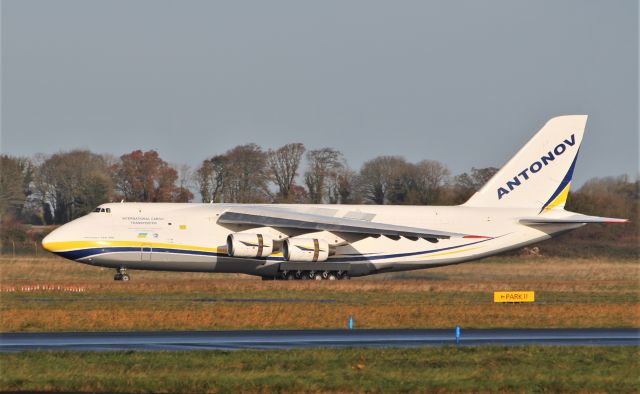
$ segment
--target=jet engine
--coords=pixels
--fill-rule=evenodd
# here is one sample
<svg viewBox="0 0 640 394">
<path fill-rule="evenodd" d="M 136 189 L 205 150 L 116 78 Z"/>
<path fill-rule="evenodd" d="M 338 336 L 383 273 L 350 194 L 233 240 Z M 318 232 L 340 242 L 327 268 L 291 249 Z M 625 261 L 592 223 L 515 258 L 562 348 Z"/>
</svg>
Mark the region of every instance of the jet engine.
<svg viewBox="0 0 640 394">
<path fill-rule="evenodd" d="M 259 258 L 269 256 L 273 251 L 273 239 L 268 236 L 260 234 L 242 233 L 233 233 L 227 236 L 227 252 L 229 256 L 236 257 Z"/>
<path fill-rule="evenodd" d="M 313 262 L 318 262 L 326 261 L 329 255 L 329 246 L 327 241 L 321 239 L 309 238 L 287 238 L 283 244 L 283 252 L 284 258 L 288 261 Z"/>
</svg>

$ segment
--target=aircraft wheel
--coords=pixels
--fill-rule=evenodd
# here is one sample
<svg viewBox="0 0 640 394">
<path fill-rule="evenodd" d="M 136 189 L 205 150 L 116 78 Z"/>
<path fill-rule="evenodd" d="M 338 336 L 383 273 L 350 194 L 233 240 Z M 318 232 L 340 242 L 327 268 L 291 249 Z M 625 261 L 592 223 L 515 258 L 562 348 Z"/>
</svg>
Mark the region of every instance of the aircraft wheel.
<svg viewBox="0 0 640 394">
<path fill-rule="evenodd" d="M 121 280 L 124 281 L 129 281 L 130 279 L 129 275 L 127 274 L 122 274 Z"/>
<path fill-rule="evenodd" d="M 302 276 L 303 276 L 301 271 L 296 271 L 294 274 L 294 279 L 300 280 L 301 278 L 302 280 Z"/>
<path fill-rule="evenodd" d="M 127 281 L 130 279 L 126 272 L 126 268 L 118 268 L 117 270 L 116 268 L 116 273 L 114 276 L 114 280 L 119 281 Z"/>
<path fill-rule="evenodd" d="M 322 274 L 322 279 L 326 280 L 327 278 L 328 280 L 329 272 L 327 271 L 323 271 Z"/>
<path fill-rule="evenodd" d="M 328 274 L 327 279 L 328 280 L 336 280 L 339 278 L 332 272 Z"/>
<path fill-rule="evenodd" d="M 295 274 L 291 272 L 287 272 L 285 278 L 287 280 L 295 280 L 296 278 Z"/>
<path fill-rule="evenodd" d="M 321 273 L 315 273 L 314 275 L 314 279 L 317 280 L 323 280 L 323 274 Z"/>
<path fill-rule="evenodd" d="M 306 280 L 311 279 L 310 273 L 307 271 L 303 271 L 301 274 L 301 275 L 300 279 L 302 280 Z"/>
</svg>

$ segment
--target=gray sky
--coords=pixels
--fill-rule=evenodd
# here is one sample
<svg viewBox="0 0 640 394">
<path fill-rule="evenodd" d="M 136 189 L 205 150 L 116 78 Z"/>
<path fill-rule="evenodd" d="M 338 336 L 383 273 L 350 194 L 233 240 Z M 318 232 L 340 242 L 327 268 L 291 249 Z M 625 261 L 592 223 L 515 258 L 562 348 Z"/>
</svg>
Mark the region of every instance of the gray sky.
<svg viewBox="0 0 640 394">
<path fill-rule="evenodd" d="M 2 119 L 1 152 L 16 155 L 28 155 L 80 148 L 119 155 L 137 149 L 156 149 L 168 162 L 197 166 L 203 159 L 243 143 L 254 142 L 266 148 L 302 141 L 308 148 L 333 147 L 343 151 L 354 170 L 367 160 L 382 154 L 404 155 L 408 160 L 434 159 L 446 163 L 455 175 L 473 167 L 502 166 L 551 116 L 588 113 L 590 117 L 575 176 L 578 185 L 593 176 L 638 174 L 638 4 L 637 0 L 589 1 L 403 1 L 342 0 L 330 1 L 48 1 L 2 0 Z"/>
</svg>

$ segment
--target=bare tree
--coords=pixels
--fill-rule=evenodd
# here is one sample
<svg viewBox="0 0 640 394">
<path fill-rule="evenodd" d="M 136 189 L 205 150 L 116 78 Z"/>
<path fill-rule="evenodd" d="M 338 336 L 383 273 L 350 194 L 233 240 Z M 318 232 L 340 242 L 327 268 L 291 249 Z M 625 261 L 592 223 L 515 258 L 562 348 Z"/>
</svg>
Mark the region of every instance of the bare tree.
<svg viewBox="0 0 640 394">
<path fill-rule="evenodd" d="M 323 148 L 316 150 L 312 150 L 307 153 L 308 168 L 305 174 L 304 178 L 311 202 L 316 204 L 321 203 L 325 200 L 327 193 L 327 179 L 338 170 L 344 167 L 344 161 L 342 153 L 332 148 Z"/>
<path fill-rule="evenodd" d="M 418 197 L 417 204 L 434 204 L 439 202 L 441 195 L 449 177 L 449 170 L 443 163 L 431 160 L 423 160 L 415 165 L 415 179 L 414 179 Z"/>
<path fill-rule="evenodd" d="M 30 185 L 33 175 L 33 167 L 31 163 L 28 159 L 9 156 L 4 154 L 0 156 L 0 218 L 4 218 L 8 215 L 12 216 L 16 218 L 21 215 L 30 192 Z"/>
<path fill-rule="evenodd" d="M 360 202 L 360 197 L 357 191 L 357 174 L 352 170 L 345 166 L 337 169 L 329 175 L 327 183 L 328 195 L 328 201 L 332 204 L 352 204 Z"/>
<path fill-rule="evenodd" d="M 268 152 L 267 161 L 271 178 L 278 188 L 278 199 L 285 202 L 290 202 L 293 196 L 291 192 L 294 185 L 301 159 L 305 151 L 304 145 L 300 143 L 291 143 L 281 147 L 275 151 L 271 150 Z"/>
<path fill-rule="evenodd" d="M 196 171 L 194 177 L 202 198 L 203 202 L 223 202 L 225 180 L 227 176 L 227 158 L 223 155 L 218 155 L 204 161 Z"/>
<path fill-rule="evenodd" d="M 173 196 L 173 201 L 178 202 L 189 202 L 193 197 L 193 193 L 191 193 L 191 187 L 194 181 L 193 172 L 189 166 L 185 164 L 173 164 L 172 166 L 177 172 L 177 180 L 176 182 L 177 188 Z"/>
<path fill-rule="evenodd" d="M 397 156 L 380 156 L 365 163 L 360 170 L 359 185 L 364 199 L 374 204 L 397 203 L 403 201 L 402 195 L 407 194 L 406 186 L 408 178 L 407 175 L 411 165 L 404 158 Z"/>
<path fill-rule="evenodd" d="M 256 143 L 237 146 L 225 153 L 227 161 L 226 169 L 228 176 L 224 185 L 225 201 L 232 202 L 246 203 L 265 202 L 270 200 L 270 194 L 268 187 L 267 155 Z"/>
<path fill-rule="evenodd" d="M 85 150 L 74 150 L 76 151 L 58 153 L 46 158 L 37 169 L 35 180 L 35 188 L 38 192 L 37 196 L 43 209 L 45 221 L 49 223 L 65 223 L 92 210 L 96 205 L 108 201 L 111 194 L 112 186 L 104 160 L 101 156 Z"/>
<path fill-rule="evenodd" d="M 473 167 L 470 173 L 464 173 L 456 176 L 454 181 L 455 183 L 455 196 L 454 203 L 461 203 L 466 201 L 495 175 L 499 169 L 494 167 L 478 168 Z"/>
</svg>

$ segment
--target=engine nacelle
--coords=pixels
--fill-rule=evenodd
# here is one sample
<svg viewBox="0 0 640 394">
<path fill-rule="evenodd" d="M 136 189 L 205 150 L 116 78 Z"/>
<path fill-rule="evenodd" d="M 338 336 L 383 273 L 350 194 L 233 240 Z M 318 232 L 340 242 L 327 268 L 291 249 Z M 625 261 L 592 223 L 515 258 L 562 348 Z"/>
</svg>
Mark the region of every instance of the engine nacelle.
<svg viewBox="0 0 640 394">
<path fill-rule="evenodd" d="M 327 241 L 321 239 L 311 238 L 287 238 L 283 244 L 283 252 L 284 258 L 288 261 L 313 262 L 317 262 L 327 261 L 329 254 L 329 246 Z"/>
<path fill-rule="evenodd" d="M 259 258 L 269 256 L 273 251 L 273 239 L 268 236 L 260 234 L 242 233 L 233 233 L 227 236 L 227 252 L 229 256 L 236 257 Z"/>
</svg>

